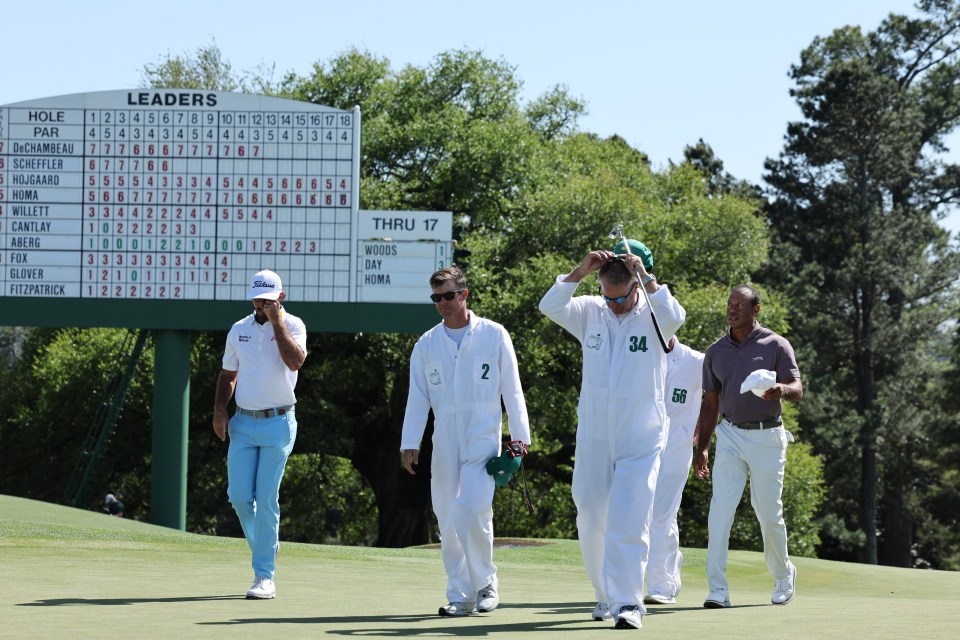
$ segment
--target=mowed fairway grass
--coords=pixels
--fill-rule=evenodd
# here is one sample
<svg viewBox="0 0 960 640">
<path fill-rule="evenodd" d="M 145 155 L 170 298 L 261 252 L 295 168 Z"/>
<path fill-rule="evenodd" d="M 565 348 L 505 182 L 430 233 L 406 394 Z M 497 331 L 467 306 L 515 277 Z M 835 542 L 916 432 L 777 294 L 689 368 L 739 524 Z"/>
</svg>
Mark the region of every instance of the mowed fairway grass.
<svg viewBox="0 0 960 640">
<path fill-rule="evenodd" d="M 612 634 L 671 639 L 777 638 L 806 639 L 960 638 L 960 573 L 898 569 L 797 558 L 799 595 L 787 606 L 770 605 L 772 583 L 760 553 L 731 552 L 730 565 L 732 609 L 707 611 L 701 607 L 706 591 L 704 550 L 685 549 L 684 590 L 675 606 L 651 607 L 641 631 L 614 631 L 612 624 L 589 621 L 594 602 L 576 541 L 553 541 L 545 545 L 496 549 L 502 605 L 494 612 L 464 619 L 441 618 L 435 614 L 443 602 L 444 576 L 438 549 L 392 550 L 284 543 L 278 560 L 276 601 L 248 601 L 242 596 L 252 581 L 248 549 L 242 540 L 195 535 L 65 507 L 0 495 L 0 638 L 161 638 L 165 639 L 210 638 L 290 640 L 300 638 L 337 637 L 377 638 L 490 637 L 528 640 L 609 638 Z"/>
</svg>

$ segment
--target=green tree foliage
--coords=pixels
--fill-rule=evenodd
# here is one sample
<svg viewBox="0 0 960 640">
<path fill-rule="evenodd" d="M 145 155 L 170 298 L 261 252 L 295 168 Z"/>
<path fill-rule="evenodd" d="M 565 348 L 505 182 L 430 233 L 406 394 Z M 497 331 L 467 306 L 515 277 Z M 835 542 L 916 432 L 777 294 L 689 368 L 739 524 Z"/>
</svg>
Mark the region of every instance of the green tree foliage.
<svg viewBox="0 0 960 640">
<path fill-rule="evenodd" d="M 528 122 L 518 103 L 519 83 L 512 68 L 502 61 L 490 60 L 473 51 L 453 51 L 438 55 L 429 67 L 392 70 L 387 61 L 354 48 L 328 62 L 315 64 L 312 76 L 286 80 L 286 96 L 346 109 L 359 105 L 363 118 L 361 206 L 370 209 L 455 210 L 461 240 L 476 229 L 503 229 L 510 204 L 530 174 L 529 166 L 544 138 L 572 127 L 581 106 L 558 87 L 538 102 L 537 122 Z M 425 437 L 417 476 L 411 477 L 399 468 L 399 442 L 408 385 L 408 359 L 416 336 L 369 335 L 321 336 L 321 351 L 339 356 L 323 362 L 314 370 L 319 385 L 300 385 L 300 401 L 323 407 L 321 422 L 342 455 L 349 457 L 376 494 L 379 525 L 377 543 L 386 547 L 428 542 L 436 533 L 429 501 L 430 427 Z"/>
<path fill-rule="evenodd" d="M 284 515 L 283 538 L 290 541 L 350 545 L 368 545 L 375 541 L 377 532 L 376 520 L 370 517 L 375 507 L 374 494 L 347 458 L 315 453 L 293 453 L 288 460 L 283 482 Z"/>
<path fill-rule="evenodd" d="M 156 63 L 144 65 L 141 75 L 141 82 L 143 87 L 200 89 L 274 95 L 280 89 L 272 82 L 273 68 L 262 65 L 256 69 L 238 73 L 234 71 L 229 61 L 223 59 L 221 51 L 214 41 L 210 45 L 199 47 L 193 54 L 185 53 L 173 56 L 169 52 Z"/>
<path fill-rule="evenodd" d="M 519 494 L 520 478 L 495 494 L 497 534 L 542 537 L 575 536 L 575 512 L 569 495 L 581 364 L 580 345 L 537 311 L 537 304 L 557 273 L 567 273 L 588 250 L 613 245 L 607 235 L 614 223 L 624 223 L 627 236 L 645 241 L 656 254 L 655 272 L 676 291 L 689 316 L 680 338 L 702 351 L 724 331 L 723 307 L 731 285 L 750 280 L 768 259 L 768 233 L 754 191 L 715 175 L 723 166 L 704 142 L 688 160 L 661 173 L 652 172 L 645 156 L 617 137 L 603 139 L 577 130 L 585 105 L 559 85 L 524 106 L 519 101 L 520 82 L 510 64 L 467 50 L 441 53 L 428 66 L 393 69 L 387 60 L 354 48 L 315 66 L 309 76 L 286 75 L 276 94 L 349 110 L 359 105 L 363 119 L 361 208 L 455 211 L 457 240 L 470 255 L 467 269 L 473 310 L 505 325 L 513 336 L 534 429 L 533 453 L 527 458 L 527 480 L 538 510 L 528 515 Z M 427 427 L 416 477 L 400 469 L 398 451 L 408 384 L 409 355 L 417 336 L 388 334 L 310 334 L 308 359 L 298 382 L 298 439 L 283 488 L 284 536 L 304 540 L 403 546 L 436 540 L 429 495 L 430 423 Z M 212 401 L 225 333 L 207 332 L 192 336 L 188 529 L 222 535 L 242 535 L 225 496 L 225 445 L 211 435 Z M 151 85 L 230 90 L 244 85 L 214 47 L 147 67 L 144 80 Z M 803 532 L 817 497 L 799 488 L 820 486 L 815 462 L 791 464 L 797 473 L 787 478 L 800 496 L 788 527 Z M 143 514 L 149 506 L 147 459 L 118 468 Z M 765 325 L 785 332 L 787 302 L 773 287 L 763 288 Z M 686 509 L 704 524 L 709 496 Z M 149 414 L 140 423 L 141 453 L 148 450 Z M 23 360 L 44 361 L 48 353 L 37 346 Z M 38 333 L 36 345 L 45 345 L 57 335 Z M 24 397 L 30 397 L 35 380 L 24 380 Z M 584 284 L 581 292 L 593 292 L 596 279 Z M 800 456 L 805 449 L 795 446 L 790 456 Z M 744 544 L 758 544 L 746 535 Z"/>
<path fill-rule="evenodd" d="M 508 327 L 515 342 L 535 444 L 525 463 L 537 512 L 528 516 L 517 492 L 518 479 L 497 492 L 495 510 L 498 535 L 538 535 L 541 530 L 575 535 L 575 511 L 568 491 L 556 492 L 557 485 L 568 488 L 571 481 L 581 365 L 580 344 L 535 310 L 539 301 L 557 275 L 569 272 L 587 251 L 614 245 L 607 235 L 613 224 L 623 222 L 626 234 L 646 242 L 655 254 L 654 272 L 672 287 L 689 314 L 679 338 L 702 351 L 725 331 L 725 301 L 732 285 L 751 280 L 749 275 L 763 266 L 767 252 L 767 234 L 754 193 L 744 189 L 745 197 L 712 189 L 709 177 L 690 162 L 671 168 L 661 175 L 651 172 L 644 156 L 615 138 L 605 140 L 579 133 L 546 148 L 537 163 L 543 174 L 532 177 L 510 214 L 511 228 L 507 235 L 480 228 L 466 237 L 471 253 L 470 281 L 472 308 Z M 791 446 L 785 500 L 796 501 L 786 514 L 796 554 L 811 555 L 818 541 L 819 524 L 811 521 L 820 503 L 822 478 L 820 464 L 805 445 Z M 705 544 L 711 485 L 692 481 L 684 498 L 681 533 L 684 544 Z M 763 548 L 751 506 L 744 500 L 732 539 L 739 548 Z M 762 287 L 764 325 L 786 334 L 786 306 L 781 296 Z M 581 293 L 594 293 L 598 281 L 592 277 L 580 286 Z"/>
<path fill-rule="evenodd" d="M 829 518 L 823 551 L 832 557 L 849 558 L 851 545 L 859 545 L 854 557 L 864 561 L 908 566 L 914 563 L 915 536 L 924 537 L 927 500 L 919 484 L 931 455 L 929 434 L 940 419 L 937 400 L 922 404 L 925 380 L 937 371 L 934 355 L 943 339 L 942 322 L 955 314 L 960 255 L 937 222 L 947 207 L 957 205 L 960 167 L 943 161 L 944 139 L 960 123 L 960 99 L 954 89 L 960 77 L 960 8 L 954 0 L 923 0 L 917 4 L 921 18 L 890 15 L 875 32 L 866 34 L 850 26 L 813 41 L 790 72 L 804 120 L 789 124 L 785 147 L 778 161 L 767 161 L 773 199 L 768 211 L 776 241 L 767 281 L 786 290 L 797 305 L 792 317 L 801 362 L 810 363 L 804 378 L 808 393 L 801 405 L 804 427 L 827 462 Z"/>
<path fill-rule="evenodd" d="M 81 456 L 82 447 L 101 404 L 110 401 L 105 395 L 110 382 L 126 366 L 119 352 L 127 332 L 113 329 L 30 330 L 19 359 L 5 372 L 2 396 L 7 418 L 0 426 L 0 486 L 4 492 L 40 500 L 69 503 L 74 496 L 66 493 L 69 479 Z M 142 470 L 148 460 L 149 437 L 144 438 L 142 425 L 149 422 L 152 387 L 152 360 L 148 355 L 135 375 L 103 459 L 97 467 L 92 486 L 98 488 L 90 495 L 87 507 L 100 509 L 106 492 L 119 493 L 129 511 L 137 512 L 150 493 L 143 494 L 127 484 L 124 471 L 130 469 Z"/>
</svg>

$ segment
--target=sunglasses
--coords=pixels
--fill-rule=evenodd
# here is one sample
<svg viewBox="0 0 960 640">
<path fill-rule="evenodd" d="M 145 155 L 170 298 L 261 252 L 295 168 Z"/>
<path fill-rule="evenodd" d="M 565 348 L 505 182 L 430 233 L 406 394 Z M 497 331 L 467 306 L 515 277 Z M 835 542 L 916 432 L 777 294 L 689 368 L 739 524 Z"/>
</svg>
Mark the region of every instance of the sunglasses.
<svg viewBox="0 0 960 640">
<path fill-rule="evenodd" d="M 434 293 L 430 294 L 430 298 L 434 303 L 438 303 L 442 299 L 449 301 L 454 299 L 458 295 L 462 293 L 466 289 L 457 289 L 459 290 L 445 292 L 441 294 Z"/>
<path fill-rule="evenodd" d="M 637 281 L 634 281 L 631 287 L 626 294 L 615 298 L 608 297 L 603 294 L 601 288 L 600 293 L 601 297 L 608 303 L 615 303 L 620 304 L 626 301 L 629 296 L 630 296 L 637 285 Z"/>
</svg>

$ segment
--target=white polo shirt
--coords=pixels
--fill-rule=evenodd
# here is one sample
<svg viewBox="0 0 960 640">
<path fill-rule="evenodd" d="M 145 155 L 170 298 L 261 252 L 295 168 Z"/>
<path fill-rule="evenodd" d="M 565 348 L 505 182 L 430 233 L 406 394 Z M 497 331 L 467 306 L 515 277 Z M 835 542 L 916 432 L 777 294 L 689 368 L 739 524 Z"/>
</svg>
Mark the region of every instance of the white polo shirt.
<svg viewBox="0 0 960 640">
<path fill-rule="evenodd" d="M 261 325 L 255 321 L 254 313 L 233 324 L 228 334 L 222 364 L 224 370 L 237 371 L 235 398 L 238 407 L 250 410 L 260 410 L 296 404 L 294 390 L 299 372 L 290 370 L 282 360 L 276 340 L 272 323 L 268 321 Z M 306 354 L 306 329 L 303 321 L 281 309 L 281 318 L 294 340 Z"/>
</svg>

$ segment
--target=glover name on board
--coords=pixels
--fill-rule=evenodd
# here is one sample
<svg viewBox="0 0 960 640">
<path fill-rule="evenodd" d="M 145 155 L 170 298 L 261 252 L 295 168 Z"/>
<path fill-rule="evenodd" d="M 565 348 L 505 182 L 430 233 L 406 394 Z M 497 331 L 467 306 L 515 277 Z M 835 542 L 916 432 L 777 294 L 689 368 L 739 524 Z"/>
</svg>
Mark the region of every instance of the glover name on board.
<svg viewBox="0 0 960 640">
<path fill-rule="evenodd" d="M 11 280 L 43 280 L 43 268 L 22 268 L 14 267 L 9 269 L 8 278 Z"/>
</svg>

